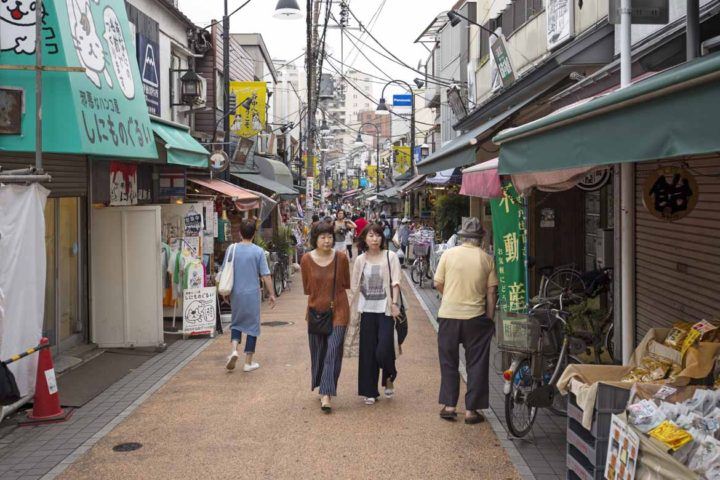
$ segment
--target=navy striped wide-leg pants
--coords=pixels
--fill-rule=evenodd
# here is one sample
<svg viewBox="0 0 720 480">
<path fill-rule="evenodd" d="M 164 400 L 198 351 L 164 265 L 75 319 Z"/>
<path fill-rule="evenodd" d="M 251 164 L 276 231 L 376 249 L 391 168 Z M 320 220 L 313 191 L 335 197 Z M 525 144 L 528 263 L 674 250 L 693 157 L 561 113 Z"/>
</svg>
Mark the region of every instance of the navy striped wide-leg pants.
<svg viewBox="0 0 720 480">
<path fill-rule="evenodd" d="M 346 326 L 334 326 L 332 332 L 329 336 L 308 334 L 311 357 L 312 390 L 318 387 L 321 395 L 337 396 L 337 386 L 342 364 L 344 339 L 347 328 Z"/>
</svg>

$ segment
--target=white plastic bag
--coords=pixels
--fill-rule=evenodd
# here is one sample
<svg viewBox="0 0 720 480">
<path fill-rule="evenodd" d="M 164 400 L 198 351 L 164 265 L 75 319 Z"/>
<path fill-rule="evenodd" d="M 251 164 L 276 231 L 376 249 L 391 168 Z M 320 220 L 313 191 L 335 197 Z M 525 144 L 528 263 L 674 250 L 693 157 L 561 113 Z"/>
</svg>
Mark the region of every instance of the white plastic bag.
<svg viewBox="0 0 720 480">
<path fill-rule="evenodd" d="M 230 248 L 231 250 L 220 275 L 220 280 L 218 284 L 218 293 L 222 296 L 227 296 L 231 294 L 233 288 L 234 274 L 234 265 L 233 267 L 235 248 L 235 243 Z"/>
</svg>

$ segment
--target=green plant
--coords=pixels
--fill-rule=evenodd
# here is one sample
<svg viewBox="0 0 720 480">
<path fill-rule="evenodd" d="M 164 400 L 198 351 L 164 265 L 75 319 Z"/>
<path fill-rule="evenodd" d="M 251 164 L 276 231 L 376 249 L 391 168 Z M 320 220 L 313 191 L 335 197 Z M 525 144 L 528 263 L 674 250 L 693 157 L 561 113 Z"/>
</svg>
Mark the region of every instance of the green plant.
<svg viewBox="0 0 720 480">
<path fill-rule="evenodd" d="M 268 246 L 267 243 L 262 236 L 259 233 L 254 236 L 254 243 L 266 251 Z"/>
<path fill-rule="evenodd" d="M 276 233 L 273 235 L 272 242 L 276 251 L 284 253 L 290 256 L 292 253 L 293 245 L 291 239 L 291 229 L 287 227 L 279 227 Z"/>
<path fill-rule="evenodd" d="M 436 227 L 442 239 L 446 239 L 456 232 L 461 225 L 461 220 L 463 216 L 467 216 L 469 211 L 469 197 L 455 194 L 437 196 L 434 207 Z"/>
</svg>

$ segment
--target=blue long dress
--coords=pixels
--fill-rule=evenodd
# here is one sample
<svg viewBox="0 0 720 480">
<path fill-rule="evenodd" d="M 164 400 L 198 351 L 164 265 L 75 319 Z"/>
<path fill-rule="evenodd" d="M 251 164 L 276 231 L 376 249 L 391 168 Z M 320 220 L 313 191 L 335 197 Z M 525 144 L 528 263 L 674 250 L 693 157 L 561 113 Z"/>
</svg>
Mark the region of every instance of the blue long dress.
<svg viewBox="0 0 720 480">
<path fill-rule="evenodd" d="M 230 252 L 234 251 L 233 265 L 234 269 L 233 286 L 231 296 L 231 302 L 232 318 L 231 329 L 256 337 L 260 336 L 260 311 L 261 295 L 259 279 L 262 276 L 271 275 L 263 249 L 254 244 L 236 243 L 226 251 L 223 267 L 227 261 Z"/>
</svg>

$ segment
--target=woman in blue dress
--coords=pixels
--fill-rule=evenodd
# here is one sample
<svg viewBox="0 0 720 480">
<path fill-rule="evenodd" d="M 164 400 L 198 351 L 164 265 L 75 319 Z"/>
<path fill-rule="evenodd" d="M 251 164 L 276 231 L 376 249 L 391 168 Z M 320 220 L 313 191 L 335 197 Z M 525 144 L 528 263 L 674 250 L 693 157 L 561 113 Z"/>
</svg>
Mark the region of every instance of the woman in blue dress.
<svg viewBox="0 0 720 480">
<path fill-rule="evenodd" d="M 260 334 L 260 312 L 261 294 L 259 280 L 261 278 L 265 288 L 269 294 L 269 303 L 272 309 L 275 305 L 275 298 L 268 265 L 263 249 L 253 243 L 253 238 L 256 231 L 256 224 L 254 220 L 242 220 L 240 227 L 241 242 L 232 244 L 226 252 L 223 264 L 223 269 L 231 255 L 233 263 L 233 285 L 230 299 L 232 314 L 231 333 L 232 351 L 227 360 L 226 365 L 226 370 L 233 370 L 240 355 L 238 351 L 243 332 L 246 336 L 246 340 L 244 352 L 246 356 L 243 371 L 247 372 L 257 369 L 260 365 L 253 361 L 257 339 Z"/>
</svg>

